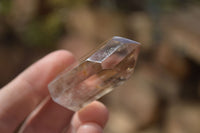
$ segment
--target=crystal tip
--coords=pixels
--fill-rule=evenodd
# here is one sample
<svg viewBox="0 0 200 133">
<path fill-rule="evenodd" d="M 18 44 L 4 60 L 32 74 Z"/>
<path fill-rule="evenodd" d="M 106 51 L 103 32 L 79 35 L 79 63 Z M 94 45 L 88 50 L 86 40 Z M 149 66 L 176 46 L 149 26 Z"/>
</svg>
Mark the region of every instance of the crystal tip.
<svg viewBox="0 0 200 133">
<path fill-rule="evenodd" d="M 140 43 L 130 39 L 128 39 L 123 37 L 115 36 L 111 39 L 117 41 L 128 44 L 136 44 L 140 45 Z"/>
</svg>

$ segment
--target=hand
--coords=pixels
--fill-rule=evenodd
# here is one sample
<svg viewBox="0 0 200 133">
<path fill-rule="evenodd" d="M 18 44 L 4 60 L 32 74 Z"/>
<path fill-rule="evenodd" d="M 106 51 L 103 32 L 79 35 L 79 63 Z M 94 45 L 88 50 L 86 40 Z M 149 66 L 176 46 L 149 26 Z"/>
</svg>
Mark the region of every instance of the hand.
<svg viewBox="0 0 200 133">
<path fill-rule="evenodd" d="M 94 102 L 79 111 L 75 113 L 53 102 L 49 96 L 47 85 L 55 76 L 75 61 L 75 60 L 72 54 L 66 51 L 60 50 L 62 51 L 53 52 L 31 66 L 7 85 L 0 90 L 0 133 L 12 133 L 18 130 L 21 133 L 62 133 L 60 132 L 69 133 L 102 133 L 103 128 L 108 118 L 108 112 L 106 108 L 102 103 L 98 102 Z"/>
</svg>

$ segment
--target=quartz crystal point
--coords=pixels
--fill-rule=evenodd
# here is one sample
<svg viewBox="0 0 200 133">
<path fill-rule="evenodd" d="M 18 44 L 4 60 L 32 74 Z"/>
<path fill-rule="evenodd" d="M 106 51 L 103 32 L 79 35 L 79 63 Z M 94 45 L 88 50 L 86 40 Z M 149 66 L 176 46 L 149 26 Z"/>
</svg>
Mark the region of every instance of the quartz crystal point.
<svg viewBox="0 0 200 133">
<path fill-rule="evenodd" d="M 80 109 L 96 99 L 98 99 L 112 90 L 117 86 L 121 84 L 128 79 L 133 72 L 136 62 L 139 51 L 140 43 L 121 37 L 114 36 L 113 38 L 107 41 L 95 52 L 89 56 L 78 65 L 74 65 L 67 69 L 62 73 L 54 80 L 49 84 L 48 88 L 52 98 L 55 102 L 71 110 L 76 111 Z"/>
</svg>

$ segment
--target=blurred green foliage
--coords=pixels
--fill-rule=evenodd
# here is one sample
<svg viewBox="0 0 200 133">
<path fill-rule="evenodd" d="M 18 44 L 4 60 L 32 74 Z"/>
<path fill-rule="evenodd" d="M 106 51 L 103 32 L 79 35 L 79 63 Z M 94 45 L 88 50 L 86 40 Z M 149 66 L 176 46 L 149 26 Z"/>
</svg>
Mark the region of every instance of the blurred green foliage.
<svg viewBox="0 0 200 133">
<path fill-rule="evenodd" d="M 78 6 L 87 5 L 89 2 L 89 0 L 48 0 L 47 3 L 47 5 L 56 8 L 54 7 L 61 8 L 63 7 L 64 8 L 68 7 L 66 8 L 73 8 L 74 6 Z"/>
<path fill-rule="evenodd" d="M 55 45 L 55 42 L 60 35 L 64 32 L 64 28 L 59 14 L 54 13 L 48 15 L 43 18 L 39 19 L 37 19 L 31 22 L 25 30 L 22 35 L 22 38 L 26 43 L 27 44 L 31 46 L 32 46 L 36 45 L 34 46 L 50 47 Z"/>
<path fill-rule="evenodd" d="M 10 12 L 11 4 L 11 0 L 1 0 L 0 3 L 0 15 L 4 15 L 8 14 L 9 10 Z"/>
</svg>

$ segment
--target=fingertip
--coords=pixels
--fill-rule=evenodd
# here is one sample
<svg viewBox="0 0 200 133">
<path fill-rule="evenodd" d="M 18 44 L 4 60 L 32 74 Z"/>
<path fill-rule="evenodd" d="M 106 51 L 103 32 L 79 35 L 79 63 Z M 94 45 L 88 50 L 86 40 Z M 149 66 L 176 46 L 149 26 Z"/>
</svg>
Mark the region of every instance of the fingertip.
<svg viewBox="0 0 200 133">
<path fill-rule="evenodd" d="M 84 108 L 79 111 L 78 113 L 80 120 L 84 121 L 95 120 L 93 121 L 97 120 L 96 121 L 100 126 L 104 127 L 104 126 L 108 119 L 109 115 L 109 113 L 107 107 L 102 103 L 98 101 L 95 101 L 93 102 Z M 88 117 L 89 116 L 91 117 Z"/>
<path fill-rule="evenodd" d="M 102 129 L 105 125 L 108 119 L 109 115 L 108 110 L 105 105 L 100 102 L 96 101 L 93 102 L 87 106 L 76 113 L 74 117 L 74 123 L 75 127 L 79 127 L 77 126 L 80 125 L 84 123 L 91 122 L 96 123 L 102 127 Z"/>
<path fill-rule="evenodd" d="M 49 82 L 53 80 L 57 75 L 76 62 L 76 60 L 72 53 L 68 51 L 64 50 L 57 50 L 47 55 L 32 65 L 16 78 L 17 79 L 17 83 L 21 83 L 22 82 L 26 84 L 32 89 L 36 92 L 38 96 L 40 96 L 44 97 L 48 95 L 48 91 L 46 88 Z"/>
<path fill-rule="evenodd" d="M 95 123 L 86 123 L 82 125 L 78 128 L 77 133 L 102 133 L 103 131 L 102 127 Z"/>
<path fill-rule="evenodd" d="M 61 60 L 63 62 L 59 64 L 61 65 L 68 66 L 68 65 L 73 64 L 76 60 L 76 59 L 73 54 L 69 51 L 65 50 L 59 50 L 55 51 L 47 55 L 48 56 L 50 56 L 56 58 L 57 60 Z"/>
</svg>

